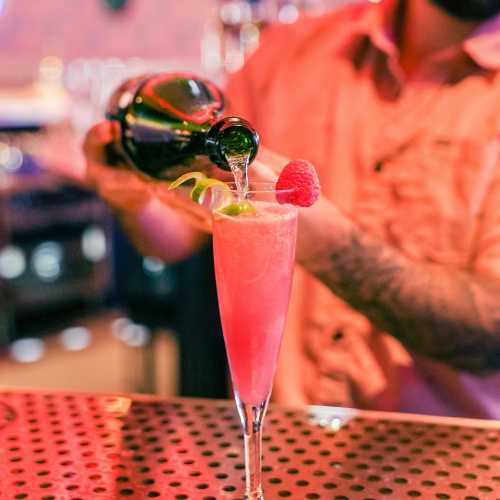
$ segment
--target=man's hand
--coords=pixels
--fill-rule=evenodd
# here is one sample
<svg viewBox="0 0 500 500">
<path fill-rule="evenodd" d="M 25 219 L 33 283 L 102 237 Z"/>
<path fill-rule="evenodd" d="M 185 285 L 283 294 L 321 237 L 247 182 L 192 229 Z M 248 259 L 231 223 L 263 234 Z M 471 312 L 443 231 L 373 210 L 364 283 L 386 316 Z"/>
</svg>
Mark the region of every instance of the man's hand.
<svg viewBox="0 0 500 500">
<path fill-rule="evenodd" d="M 83 145 L 83 149 L 86 159 L 86 172 L 85 179 L 88 186 L 96 190 L 103 199 L 119 212 L 132 213 L 138 212 L 154 197 L 155 185 L 152 180 L 127 166 L 124 162 L 112 165 L 108 164 L 108 152 L 118 138 L 119 131 L 116 123 L 105 121 L 96 125 L 88 132 Z"/>
<path fill-rule="evenodd" d="M 188 256 L 205 242 L 207 233 L 211 230 L 211 216 L 207 209 L 193 202 L 183 189 L 168 191 L 168 181 L 159 181 L 152 179 L 128 166 L 124 163 L 108 164 L 108 156 L 109 146 L 117 142 L 119 131 L 117 125 L 106 120 L 94 126 L 87 134 L 83 147 L 86 159 L 86 184 L 97 191 L 102 198 L 114 209 L 131 240 L 141 253 L 162 258 L 167 261 L 174 261 Z"/>
</svg>

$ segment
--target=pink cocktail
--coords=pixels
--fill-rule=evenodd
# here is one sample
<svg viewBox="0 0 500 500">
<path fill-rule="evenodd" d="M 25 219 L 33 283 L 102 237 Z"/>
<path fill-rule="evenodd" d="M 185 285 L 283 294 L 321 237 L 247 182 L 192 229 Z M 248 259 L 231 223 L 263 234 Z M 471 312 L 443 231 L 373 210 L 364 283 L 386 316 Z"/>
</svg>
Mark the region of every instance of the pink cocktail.
<svg viewBox="0 0 500 500">
<path fill-rule="evenodd" d="M 246 495 L 248 499 L 263 499 L 260 476 L 261 464 L 261 426 L 269 398 L 287 313 L 294 265 L 297 227 L 297 208 L 291 205 L 277 203 L 275 187 L 267 186 L 267 190 L 251 191 L 247 197 L 256 212 L 237 215 L 225 215 L 215 210 L 213 217 L 213 242 L 218 298 L 224 336 L 237 405 L 245 431 Z"/>
<path fill-rule="evenodd" d="M 294 260 L 296 228 L 297 224 L 296 209 L 286 205 L 253 202 L 257 211 L 255 215 L 226 216 L 217 214 L 214 218 L 214 253 L 219 305 L 226 347 L 234 388 L 243 402 L 258 405 L 269 396 L 287 313 Z"/>
</svg>

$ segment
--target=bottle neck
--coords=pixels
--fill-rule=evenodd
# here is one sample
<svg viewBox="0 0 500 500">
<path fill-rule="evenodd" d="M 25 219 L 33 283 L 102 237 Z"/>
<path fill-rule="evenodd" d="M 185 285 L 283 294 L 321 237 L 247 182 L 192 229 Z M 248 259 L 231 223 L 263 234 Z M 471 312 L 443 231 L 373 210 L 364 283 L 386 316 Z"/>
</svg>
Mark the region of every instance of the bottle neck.
<svg viewBox="0 0 500 500">
<path fill-rule="evenodd" d="M 221 168 L 226 170 L 230 170 L 229 160 L 236 157 L 247 156 L 249 165 L 253 161 L 258 151 L 260 140 L 258 133 L 246 120 L 236 117 L 227 117 L 220 120 L 213 125 L 207 135 L 205 145 L 210 159 Z"/>
</svg>

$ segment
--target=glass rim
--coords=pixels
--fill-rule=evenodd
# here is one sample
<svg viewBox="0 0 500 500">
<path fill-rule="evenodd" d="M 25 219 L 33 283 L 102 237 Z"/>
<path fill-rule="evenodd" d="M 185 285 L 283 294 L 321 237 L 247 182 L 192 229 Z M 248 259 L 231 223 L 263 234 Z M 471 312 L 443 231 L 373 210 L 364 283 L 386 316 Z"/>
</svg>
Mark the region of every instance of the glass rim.
<svg viewBox="0 0 500 500">
<path fill-rule="evenodd" d="M 263 182 L 260 181 L 256 182 L 249 182 L 249 188 L 246 192 L 246 194 L 274 193 L 293 193 L 295 189 L 291 188 L 281 189 L 276 189 L 276 182 Z M 226 186 L 228 187 L 230 192 L 238 194 L 239 192 L 236 187 L 236 182 L 225 182 Z"/>
</svg>

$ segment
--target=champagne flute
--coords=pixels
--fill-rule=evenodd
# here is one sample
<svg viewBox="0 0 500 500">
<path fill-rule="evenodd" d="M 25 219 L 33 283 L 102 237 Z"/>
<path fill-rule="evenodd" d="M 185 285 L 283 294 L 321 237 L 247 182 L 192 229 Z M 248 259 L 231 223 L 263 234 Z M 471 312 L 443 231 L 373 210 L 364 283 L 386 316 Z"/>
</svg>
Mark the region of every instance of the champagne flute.
<svg viewBox="0 0 500 500">
<path fill-rule="evenodd" d="M 277 199 L 281 193 L 276 191 L 274 184 L 262 183 L 249 190 L 241 202 L 241 194 L 236 190 L 213 190 L 224 198 L 224 208 L 213 210 L 213 243 L 218 299 L 226 349 L 234 390 L 234 396 L 244 432 L 246 484 L 245 497 L 249 500 L 264 500 L 261 477 L 262 445 L 262 426 L 270 395 L 288 308 L 295 256 L 297 225 L 297 208 L 291 205 L 278 203 Z M 214 194 L 211 206 L 220 207 L 221 203 L 216 200 L 218 194 Z"/>
</svg>

